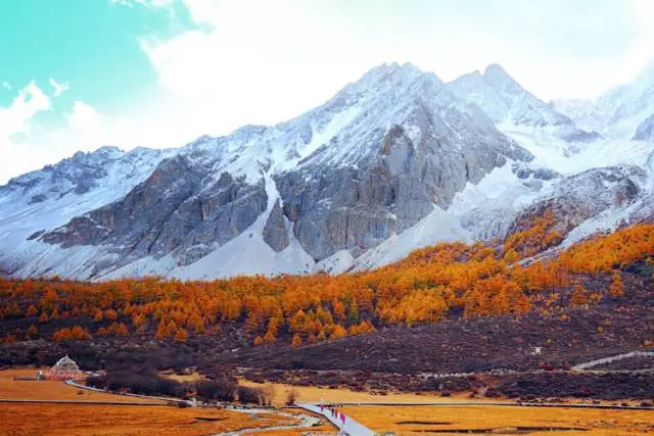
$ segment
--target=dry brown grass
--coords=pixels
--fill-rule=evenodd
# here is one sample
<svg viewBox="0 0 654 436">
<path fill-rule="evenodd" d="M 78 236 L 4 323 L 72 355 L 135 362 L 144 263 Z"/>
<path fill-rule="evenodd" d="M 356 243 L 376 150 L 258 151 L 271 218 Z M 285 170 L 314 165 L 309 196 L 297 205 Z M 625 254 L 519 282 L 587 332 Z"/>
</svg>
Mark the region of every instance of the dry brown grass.
<svg viewBox="0 0 654 436">
<path fill-rule="evenodd" d="M 68 386 L 59 381 L 14 381 L 14 377 L 34 376 L 37 370 L 33 368 L 18 368 L 0 371 L 0 399 L 98 401 L 151 403 L 156 405 L 146 406 L 79 404 L 32 404 L 0 403 L 0 436 L 152 436 L 191 436 L 212 434 L 246 428 L 255 428 L 290 424 L 294 421 L 276 414 L 252 414 L 212 409 L 183 409 L 165 406 L 163 402 L 88 391 Z M 300 436 L 304 430 L 266 431 L 252 434 L 263 436 Z M 332 430 L 328 425 L 316 429 Z M 187 381 L 196 375 L 183 376 Z"/>
<path fill-rule="evenodd" d="M 17 368 L 13 369 L 0 370 L 0 399 L 41 400 L 96 401 L 126 402 L 131 403 L 137 402 L 144 403 L 165 404 L 161 401 L 122 396 L 105 393 L 100 393 L 84 390 L 69 386 L 61 381 L 20 381 L 14 380 L 14 377 L 28 377 L 35 376 L 37 370 L 33 368 Z"/>
<path fill-rule="evenodd" d="M 416 403 L 429 403 L 459 401 L 472 401 L 464 394 L 460 396 L 443 397 L 435 394 L 389 393 L 386 395 L 377 395 L 367 392 L 355 392 L 344 388 L 334 389 L 315 387 L 296 386 L 292 385 L 266 382 L 264 383 L 257 383 L 246 380 L 239 380 L 240 385 L 262 388 L 268 388 L 274 390 L 274 404 L 277 406 L 283 406 L 287 398 L 289 392 L 294 389 L 297 394 L 297 402 L 318 402 L 322 401 L 331 402 L 359 402 L 382 403 L 393 402 Z M 497 402 L 497 399 L 480 399 L 473 401 L 486 402 L 490 401 Z"/>
<path fill-rule="evenodd" d="M 429 430 L 495 429 L 494 435 L 515 434 L 527 434 L 531 436 L 619 436 L 652 434 L 654 430 L 654 411 L 627 411 L 569 408 L 538 408 L 534 407 L 474 406 L 457 407 L 441 406 L 404 406 L 400 407 L 380 406 L 363 406 L 361 407 L 343 407 L 343 412 L 377 432 L 392 430 L 399 435 L 420 435 L 429 434 Z M 589 431 L 533 431 L 529 433 L 517 433 L 508 429 L 517 427 L 582 428 Z M 431 433 L 446 436 L 456 436 L 462 434 L 453 432 L 441 433 Z"/>
<path fill-rule="evenodd" d="M 244 413 L 213 409 L 182 409 L 165 406 L 140 406 L 118 405 L 106 406 L 92 405 L 42 404 L 1 404 L 0 409 L 0 436 L 180 436 L 195 436 L 212 434 L 240 429 L 279 425 L 283 425 L 289 422 L 288 418 L 271 414 L 252 415 Z"/>
</svg>

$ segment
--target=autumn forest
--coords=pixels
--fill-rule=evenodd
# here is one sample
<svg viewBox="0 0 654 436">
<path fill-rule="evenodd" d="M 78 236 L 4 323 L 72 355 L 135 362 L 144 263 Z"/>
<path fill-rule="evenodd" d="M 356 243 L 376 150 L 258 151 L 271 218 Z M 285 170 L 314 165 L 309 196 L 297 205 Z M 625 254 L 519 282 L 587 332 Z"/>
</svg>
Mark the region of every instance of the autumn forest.
<svg viewBox="0 0 654 436">
<path fill-rule="evenodd" d="M 158 278 L 128 279 L 96 283 L 62 280 L 56 277 L 21 280 L 0 279 L 0 320 L 23 319 L 23 326 L 0 331 L 4 343 L 40 338 L 63 342 L 105 337 L 149 336 L 158 340 L 185 343 L 193 336 L 218 336 L 225 327 L 238 326 L 253 346 L 282 341 L 295 347 L 355 335 L 366 334 L 385 326 L 432 324 L 448 319 L 466 319 L 502 315 L 520 316 L 533 310 L 545 317 L 561 316 L 562 309 L 596 304 L 606 299 L 619 300 L 625 293 L 621 271 L 627 265 L 639 261 L 651 264 L 654 253 L 654 225 L 641 224 L 580 242 L 565 250 L 549 248 L 561 242 L 563 236 L 552 230 L 553 216 L 548 212 L 502 243 L 465 245 L 461 243 L 442 244 L 415 251 L 402 261 L 373 271 L 333 276 L 322 274 L 268 278 L 260 276 L 208 281 L 169 281 Z M 589 276 L 594 286 L 587 286 Z"/>
</svg>

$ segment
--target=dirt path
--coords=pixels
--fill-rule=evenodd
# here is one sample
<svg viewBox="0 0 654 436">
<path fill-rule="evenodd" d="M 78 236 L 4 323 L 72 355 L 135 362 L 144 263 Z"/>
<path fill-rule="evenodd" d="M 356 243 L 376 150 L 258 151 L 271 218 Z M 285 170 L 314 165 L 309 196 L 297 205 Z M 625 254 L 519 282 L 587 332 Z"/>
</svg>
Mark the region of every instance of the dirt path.
<svg viewBox="0 0 654 436">
<path fill-rule="evenodd" d="M 634 351 L 632 352 L 618 355 L 595 360 L 576 365 L 571 369 L 578 371 L 583 371 L 596 366 L 626 359 L 637 357 L 641 357 L 654 358 L 654 352 Z M 632 370 L 624 370 L 620 372 L 635 372 Z"/>
</svg>

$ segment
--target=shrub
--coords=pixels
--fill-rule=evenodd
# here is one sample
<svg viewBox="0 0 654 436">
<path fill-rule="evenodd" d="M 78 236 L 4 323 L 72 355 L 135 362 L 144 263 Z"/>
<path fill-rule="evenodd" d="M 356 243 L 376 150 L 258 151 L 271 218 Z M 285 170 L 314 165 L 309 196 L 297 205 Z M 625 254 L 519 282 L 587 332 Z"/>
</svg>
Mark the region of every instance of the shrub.
<svg viewBox="0 0 654 436">
<path fill-rule="evenodd" d="M 99 389 L 106 389 L 107 387 L 107 380 L 105 376 L 91 376 L 86 378 L 86 384 L 89 386 Z"/>
<path fill-rule="evenodd" d="M 201 381 L 196 383 L 196 390 L 198 397 L 199 397 L 206 401 L 216 400 L 220 401 L 233 402 L 237 391 L 237 384 L 226 378 L 222 378 L 217 380 L 213 380 Z"/>
<path fill-rule="evenodd" d="M 176 397 L 184 397 L 188 392 L 188 387 L 183 383 L 170 379 L 159 376 L 152 370 L 142 370 L 139 372 L 131 370 L 121 370 L 108 372 L 105 376 L 93 377 L 87 378 L 87 383 L 94 387 L 102 389 L 107 389 L 111 391 L 129 391 L 130 393 L 142 395 L 158 395 Z"/>
<path fill-rule="evenodd" d="M 298 393 L 295 389 L 290 389 L 292 390 L 287 391 L 286 405 L 291 406 L 291 405 L 295 405 L 297 399 Z"/>
<path fill-rule="evenodd" d="M 251 404 L 264 405 L 263 391 L 260 389 L 243 386 L 239 386 L 237 390 L 239 402 L 243 404 Z"/>
</svg>

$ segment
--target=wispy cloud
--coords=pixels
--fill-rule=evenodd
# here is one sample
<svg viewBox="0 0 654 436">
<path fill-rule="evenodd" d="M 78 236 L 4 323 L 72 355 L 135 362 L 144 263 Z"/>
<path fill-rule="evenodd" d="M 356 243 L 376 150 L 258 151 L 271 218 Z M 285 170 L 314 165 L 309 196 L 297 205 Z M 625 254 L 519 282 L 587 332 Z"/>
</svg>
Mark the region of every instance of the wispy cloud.
<svg viewBox="0 0 654 436">
<path fill-rule="evenodd" d="M 162 7 L 167 8 L 172 6 L 175 2 L 175 0 L 111 0 L 111 3 L 123 6 L 131 7 L 138 6 L 153 8 Z"/>
<path fill-rule="evenodd" d="M 50 77 L 49 82 L 51 85 L 55 90 L 53 96 L 54 97 L 58 97 L 64 92 L 68 90 L 69 90 L 69 82 L 59 83 L 52 78 L 51 79 Z"/>
<path fill-rule="evenodd" d="M 8 107 L 0 107 L 0 153 L 2 157 L 0 161 L 0 183 L 9 175 L 17 175 L 22 171 L 32 168 L 29 161 L 34 154 L 34 150 L 22 149 L 16 143 L 16 136 L 29 136 L 31 132 L 31 122 L 35 115 L 41 112 L 51 110 L 51 99 L 32 81 L 19 91 Z"/>
</svg>

